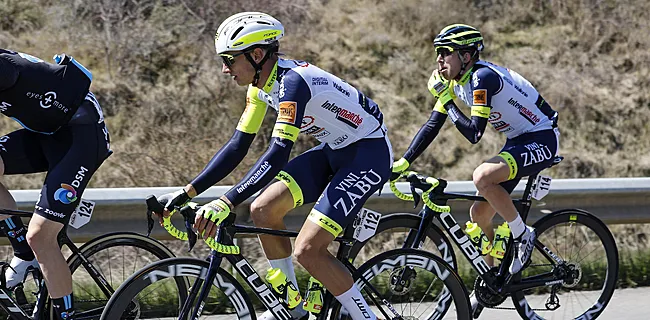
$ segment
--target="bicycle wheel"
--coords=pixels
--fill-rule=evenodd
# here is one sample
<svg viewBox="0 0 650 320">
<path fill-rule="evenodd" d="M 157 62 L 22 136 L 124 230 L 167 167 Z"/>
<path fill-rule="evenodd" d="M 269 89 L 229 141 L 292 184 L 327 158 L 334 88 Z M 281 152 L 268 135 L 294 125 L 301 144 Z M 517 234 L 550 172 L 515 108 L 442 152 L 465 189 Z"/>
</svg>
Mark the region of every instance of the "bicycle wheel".
<svg viewBox="0 0 650 320">
<path fill-rule="evenodd" d="M 153 263 L 138 271 L 123 283 L 116 291 L 107 304 L 101 317 L 105 320 L 126 319 L 178 319 L 180 310 L 187 297 L 187 292 L 179 292 L 176 284 L 179 280 L 186 281 L 193 285 L 202 285 L 209 269 L 209 262 L 192 258 L 171 258 Z M 243 288 L 231 275 L 219 267 L 217 275 L 211 287 L 207 298 L 200 306 L 199 319 L 256 319 L 252 303 Z M 192 306 L 196 305 L 197 301 L 193 301 Z"/>
<path fill-rule="evenodd" d="M 68 259 L 68 264 L 72 273 L 73 290 L 75 301 L 76 314 L 78 319 L 99 319 L 103 309 L 113 292 L 131 275 L 149 263 L 173 257 L 175 256 L 170 250 L 157 240 L 136 233 L 124 232 L 103 235 L 92 240 L 79 248 L 81 256 L 76 254 L 71 255 Z M 176 283 L 180 291 L 186 292 L 188 285 L 183 280 Z"/>
<path fill-rule="evenodd" d="M 409 247 L 415 242 L 413 238 L 419 227 L 422 218 L 418 215 L 407 213 L 394 213 L 382 217 L 379 222 L 375 235 L 364 242 L 358 242 L 350 249 L 348 257 L 352 259 L 356 267 L 370 258 L 388 250 L 402 248 L 406 242 Z M 457 269 L 457 263 L 452 244 L 442 231 L 434 223 L 426 232 L 426 237 L 420 249 L 424 251 L 431 252 L 440 257 L 455 269 Z M 410 231 L 413 231 L 411 239 L 408 237 Z M 356 257 L 361 262 L 355 264 Z"/>
<path fill-rule="evenodd" d="M 514 293 L 512 297 L 515 307 L 523 319 L 595 319 L 601 314 L 611 298 L 615 289 L 619 265 L 617 248 L 613 236 L 604 223 L 586 211 L 574 209 L 568 209 L 555 212 L 541 219 L 534 225 L 539 236 L 531 258 L 531 264 L 522 271 L 521 281 L 537 276 L 553 275 L 557 278 L 563 279 L 562 283 L 536 288 Z M 544 246 L 550 250 L 555 256 L 545 253 Z M 562 264 L 556 263 L 556 257 L 566 262 Z"/>
<path fill-rule="evenodd" d="M 376 299 L 387 313 L 388 317 L 382 314 L 368 295 L 364 281 L 355 276 L 357 287 L 361 289 L 364 297 L 378 318 L 392 318 L 392 314 L 382 301 L 387 301 L 404 319 L 415 320 L 425 319 L 429 320 L 440 319 L 471 319 L 468 293 L 460 278 L 450 265 L 434 254 L 416 249 L 395 249 L 375 256 L 359 268 L 356 275 L 362 275 L 381 295 Z M 351 318 L 345 310 L 338 310 L 341 306 L 337 304 L 331 314 L 330 319 L 350 320 Z"/>
</svg>

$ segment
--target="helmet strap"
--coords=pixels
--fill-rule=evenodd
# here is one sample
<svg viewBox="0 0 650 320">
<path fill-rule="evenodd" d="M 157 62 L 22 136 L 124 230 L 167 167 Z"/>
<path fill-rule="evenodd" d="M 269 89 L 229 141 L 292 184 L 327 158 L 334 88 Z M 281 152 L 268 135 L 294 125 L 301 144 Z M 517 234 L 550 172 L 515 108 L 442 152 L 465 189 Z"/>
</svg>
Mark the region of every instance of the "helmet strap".
<svg viewBox="0 0 650 320">
<path fill-rule="evenodd" d="M 276 52 L 276 50 L 268 49 L 270 50 L 266 50 L 266 52 L 259 64 L 255 62 L 255 61 L 252 57 L 249 52 L 244 53 L 245 56 L 251 65 L 252 65 L 256 72 L 252 83 L 253 86 L 257 86 L 259 81 L 262 69 L 263 66 L 270 57 L 273 52 Z"/>
<path fill-rule="evenodd" d="M 462 63 L 461 68 L 457 77 L 456 76 L 456 80 L 461 80 L 467 72 L 469 63 L 470 62 L 473 60 L 477 53 L 477 51 L 474 51 L 470 59 L 467 63 L 463 61 L 463 57 L 462 56 L 461 51 L 456 51 L 461 62 Z"/>
</svg>

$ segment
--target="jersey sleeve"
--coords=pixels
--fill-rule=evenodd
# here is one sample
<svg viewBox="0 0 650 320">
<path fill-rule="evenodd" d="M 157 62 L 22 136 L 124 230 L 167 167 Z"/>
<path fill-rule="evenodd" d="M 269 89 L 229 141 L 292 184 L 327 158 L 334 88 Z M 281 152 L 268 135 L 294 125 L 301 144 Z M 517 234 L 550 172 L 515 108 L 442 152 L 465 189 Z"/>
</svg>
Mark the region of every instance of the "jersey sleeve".
<svg viewBox="0 0 650 320">
<path fill-rule="evenodd" d="M 260 96 L 260 89 L 253 86 L 249 86 L 246 98 L 246 106 L 237 126 L 237 130 L 245 133 L 256 134 L 261 127 L 267 108 L 267 104 Z"/>
<path fill-rule="evenodd" d="M 302 119 L 304 115 L 307 103 L 311 98 L 311 91 L 306 81 L 296 71 L 289 71 L 282 79 L 280 83 L 280 90 L 278 96 L 279 100 L 278 111 L 278 116 L 274 128 L 272 136 L 277 138 L 290 140 L 291 142 L 295 142 L 298 136 Z"/>
<path fill-rule="evenodd" d="M 489 118 L 491 107 L 491 98 L 501 91 L 503 85 L 501 77 L 491 69 L 487 67 L 482 67 L 475 71 L 472 75 L 471 88 L 472 86 L 472 95 L 471 116 L 474 116 L 482 118 Z"/>
<path fill-rule="evenodd" d="M 300 127 L 307 103 L 311 98 L 311 92 L 305 80 L 297 73 L 290 70 L 280 81 L 278 113 L 269 148 L 249 171 L 243 179 L 229 190 L 225 195 L 232 204 L 236 206 L 244 201 L 268 184 L 281 170 L 289 160 L 291 149 L 299 134 Z"/>
</svg>

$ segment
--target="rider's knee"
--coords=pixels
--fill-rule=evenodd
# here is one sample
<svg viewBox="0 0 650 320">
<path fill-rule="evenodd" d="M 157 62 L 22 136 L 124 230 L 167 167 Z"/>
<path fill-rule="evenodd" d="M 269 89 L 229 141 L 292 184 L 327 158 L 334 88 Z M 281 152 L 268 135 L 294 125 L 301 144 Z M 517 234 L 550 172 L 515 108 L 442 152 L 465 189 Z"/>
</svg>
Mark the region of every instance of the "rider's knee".
<svg viewBox="0 0 650 320">
<path fill-rule="evenodd" d="M 29 228 L 26 235 L 26 239 L 30 247 L 37 254 L 41 251 L 51 249 L 52 243 L 57 243 L 55 239 L 51 239 L 48 235 L 43 232 Z"/>
<path fill-rule="evenodd" d="M 318 260 L 319 249 L 308 241 L 297 241 L 295 244 L 294 254 L 297 260 L 304 268 L 308 270 L 319 263 Z"/>
<path fill-rule="evenodd" d="M 488 177 L 489 177 L 486 170 L 481 166 L 478 166 L 474 171 L 472 176 L 473 180 L 473 182 L 479 191 L 479 192 L 483 189 L 488 185 L 490 184 Z"/>
<path fill-rule="evenodd" d="M 255 225 L 260 226 L 264 226 L 282 219 L 283 215 L 277 217 L 278 213 L 274 210 L 271 202 L 258 197 L 251 203 L 250 210 L 251 217 Z"/>
</svg>

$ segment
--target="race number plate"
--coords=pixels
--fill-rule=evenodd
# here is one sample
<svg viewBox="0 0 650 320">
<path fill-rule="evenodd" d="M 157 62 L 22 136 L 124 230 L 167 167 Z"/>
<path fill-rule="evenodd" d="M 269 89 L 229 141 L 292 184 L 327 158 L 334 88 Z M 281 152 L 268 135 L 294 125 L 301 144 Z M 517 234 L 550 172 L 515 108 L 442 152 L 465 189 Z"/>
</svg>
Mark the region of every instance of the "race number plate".
<svg viewBox="0 0 650 320">
<path fill-rule="evenodd" d="M 535 188 L 532 193 L 532 197 L 538 201 L 545 197 L 549 192 L 550 190 L 551 182 L 552 178 L 548 176 L 538 175 L 536 179 Z"/>
<path fill-rule="evenodd" d="M 79 203 L 78 207 L 74 211 L 69 221 L 69 225 L 77 229 L 78 229 L 86 224 L 90 221 L 95 206 L 95 202 L 93 201 L 82 199 Z"/>
<path fill-rule="evenodd" d="M 354 239 L 361 242 L 365 241 L 370 238 L 375 234 L 381 215 L 382 214 L 377 212 L 364 208 L 363 207 L 359 213 L 359 222 L 355 229 L 354 235 Z"/>
</svg>

